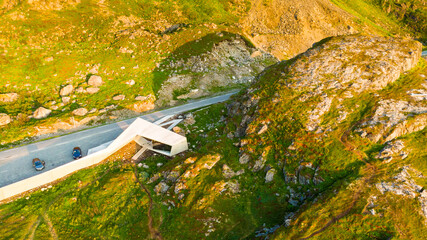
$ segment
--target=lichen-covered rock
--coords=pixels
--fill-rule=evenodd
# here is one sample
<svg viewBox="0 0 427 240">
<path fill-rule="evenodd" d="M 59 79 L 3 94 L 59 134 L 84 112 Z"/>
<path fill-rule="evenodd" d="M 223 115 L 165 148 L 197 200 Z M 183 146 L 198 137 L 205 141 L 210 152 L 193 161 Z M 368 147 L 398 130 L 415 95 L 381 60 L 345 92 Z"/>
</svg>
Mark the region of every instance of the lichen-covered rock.
<svg viewBox="0 0 427 240">
<path fill-rule="evenodd" d="M 272 181 L 276 172 L 276 170 L 274 169 L 270 169 L 266 174 L 265 178 L 265 182 L 267 183 Z"/>
</svg>

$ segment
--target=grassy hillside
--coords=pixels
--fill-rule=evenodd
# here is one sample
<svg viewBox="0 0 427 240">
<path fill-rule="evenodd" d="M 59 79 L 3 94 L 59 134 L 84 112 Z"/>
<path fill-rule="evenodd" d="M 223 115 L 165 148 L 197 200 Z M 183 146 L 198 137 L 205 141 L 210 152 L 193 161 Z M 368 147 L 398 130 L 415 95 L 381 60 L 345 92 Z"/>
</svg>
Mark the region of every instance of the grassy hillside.
<svg viewBox="0 0 427 240">
<path fill-rule="evenodd" d="M 395 239 L 421 239 L 427 235 L 418 199 L 391 193 L 381 194 L 375 186 L 379 181 L 390 181 L 407 165 L 425 174 L 425 129 L 399 137 L 405 144 L 406 158 L 396 157 L 388 163 L 375 157 L 387 144 L 373 141 L 361 135 L 359 130 L 367 127 L 360 123 L 375 114 L 381 100 L 395 99 L 424 104 L 410 98 L 410 90 L 424 88 L 427 63 L 423 60 L 414 68 L 384 88 L 365 92 L 350 98 L 335 101 L 318 124 L 328 130 L 315 132 L 306 130 L 307 113 L 312 114 L 313 108 L 321 99 L 314 97 L 304 102 L 298 98 L 307 93 L 303 88 L 293 88 L 284 85 L 293 83 L 300 68 L 298 64 L 311 63 L 305 56 L 274 65 L 261 74 L 248 95 L 243 92 L 229 103 L 211 106 L 186 115 L 179 131 L 187 133 L 190 150 L 172 159 L 157 155 L 147 155 L 141 163 L 133 164 L 126 160 L 137 150 L 132 144 L 100 165 L 77 173 L 57 184 L 36 191 L 12 202 L 0 205 L 0 237 L 19 239 L 79 238 L 236 239 L 256 238 L 291 239 L 306 237 L 322 228 L 332 219 L 351 207 L 344 216 L 314 237 L 318 239 L 343 238 L 381 239 L 391 237 Z M 346 53 L 336 44 L 343 39 L 327 39 L 318 45 L 319 55 L 312 56 L 311 61 L 316 62 L 323 52 L 341 54 Z M 248 118 L 253 118 L 244 134 L 239 136 L 242 123 Z M 406 47 L 415 43 L 408 42 L 391 49 L 407 53 Z M 417 184 L 424 187 L 427 181 L 419 175 L 414 177 Z M 336 121 L 347 109 L 354 109 L 342 120 Z M 328 75 L 322 78 L 327 84 L 335 77 Z M 251 101 L 259 101 L 259 105 L 251 105 Z M 368 205 L 374 199 L 374 208 Z M 370 38 L 358 37 L 366 42 Z M 335 97 L 339 98 L 346 94 L 340 93 Z M 336 94 L 331 90 L 327 94 Z"/>
<path fill-rule="evenodd" d="M 259 1 L 239 0 L 226 1 L 217 0 L 207 3 L 199 1 L 165 1 L 135 0 L 123 2 L 86 0 L 82 1 L 54 1 L 39 0 L 35 1 L 0 1 L 0 93 L 19 93 L 18 99 L 11 103 L 0 102 L 0 113 L 8 114 L 11 121 L 8 125 L 0 126 L 1 139 L 0 146 L 7 147 L 34 136 L 61 133 L 77 127 L 84 127 L 91 124 L 100 124 L 136 114 L 153 108 L 161 85 L 169 77 L 189 73 L 169 66 L 165 64 L 176 63 L 195 55 L 203 55 L 219 43 L 249 33 L 243 33 L 242 26 L 258 28 L 256 24 L 243 24 L 251 9 L 256 12 Z M 406 35 L 410 32 L 423 32 L 425 9 L 420 1 L 410 2 L 414 7 L 408 8 L 401 4 L 399 8 L 391 8 L 390 13 L 382 11 L 389 3 L 381 3 L 381 8 L 371 2 L 355 1 L 333 0 L 336 5 L 352 14 L 355 31 L 365 31 L 385 35 Z M 304 35 L 305 47 L 293 46 L 299 42 L 290 35 L 281 40 L 284 45 L 270 38 L 268 33 L 267 38 L 261 41 L 260 46 L 275 46 L 276 50 L 283 52 L 286 46 L 302 51 L 315 42 L 311 37 Z M 85 92 L 89 86 L 87 81 L 91 75 L 99 75 L 105 81 L 96 94 L 90 94 Z M 305 9 L 307 5 L 298 6 L 304 14 L 289 25 L 289 29 L 299 29 L 299 23 L 307 25 L 310 21 L 309 9 Z M 38 120 L 32 118 L 32 114 L 40 106 L 53 111 L 46 119 Z M 290 12 L 272 12 L 266 16 L 266 22 L 276 21 Z M 61 89 L 69 84 L 73 85 L 74 91 L 64 98 L 59 94 Z M 347 27 L 347 19 L 336 23 L 324 22 L 321 26 L 331 24 L 339 29 Z M 399 21 L 410 21 L 411 18 L 417 23 L 412 25 L 416 30 L 403 28 Z M 85 108 L 90 112 L 84 116 L 74 116 L 72 110 Z M 175 24 L 181 24 L 176 32 L 162 34 L 165 30 Z M 189 92 L 190 89 L 177 89 L 173 96 Z M 403 8 L 398 13 L 405 17 L 394 18 L 393 11 Z M 327 31 L 326 36 L 335 35 L 334 30 Z M 115 96 L 124 97 L 124 100 L 113 100 Z M 268 7 L 272 2 L 267 2 L 260 5 Z M 229 88 L 243 86 L 230 84 Z M 221 32 L 225 33 L 222 37 L 218 37 Z M 316 39 L 325 34 L 319 33 Z M 225 90 L 221 87 L 214 91 Z M 339 12 L 335 17 L 339 19 Z"/>
<path fill-rule="evenodd" d="M 69 1 L 24 1 L 14 5 L 5 1 L 0 19 L 0 48 L 2 53 L 0 57 L 0 93 L 19 93 L 19 99 L 12 103 L 0 103 L 0 112 L 8 114 L 12 119 L 12 123 L 0 129 L 2 137 L 0 144 L 5 144 L 42 133 L 39 129 L 55 129 L 55 123 L 72 126 L 74 120 L 81 121 L 83 117 L 70 118 L 73 110 L 82 107 L 96 112 L 85 116 L 90 117 L 98 115 L 100 110 L 112 105 L 118 109 L 133 109 L 134 98 L 138 96 L 148 96 L 155 95 L 163 80 L 154 71 L 164 58 L 173 58 L 172 52 L 179 47 L 190 42 L 194 44 L 194 51 L 187 53 L 187 57 L 209 51 L 206 46 L 202 46 L 194 41 L 212 33 L 223 31 L 238 32 L 235 24 L 249 5 L 244 1 L 211 1 L 207 3 L 191 1 L 164 1 L 160 4 L 154 1 L 128 1 L 124 2 L 110 1 L 94 1 L 86 0 L 77 2 Z M 87 81 L 90 75 L 100 75 L 105 83 L 95 95 L 77 91 L 78 87 L 85 90 L 88 86 Z M 28 119 L 39 106 L 54 110 L 48 118 L 43 120 Z M 75 88 L 67 104 L 59 94 L 61 88 L 71 83 Z M 186 26 L 171 34 L 162 34 L 169 26 L 184 22 Z M 226 39 L 216 38 L 205 38 L 209 46 Z M 117 95 L 125 95 L 125 100 L 120 101 L 111 99 Z M 128 83 L 134 81 L 134 86 Z"/>
</svg>

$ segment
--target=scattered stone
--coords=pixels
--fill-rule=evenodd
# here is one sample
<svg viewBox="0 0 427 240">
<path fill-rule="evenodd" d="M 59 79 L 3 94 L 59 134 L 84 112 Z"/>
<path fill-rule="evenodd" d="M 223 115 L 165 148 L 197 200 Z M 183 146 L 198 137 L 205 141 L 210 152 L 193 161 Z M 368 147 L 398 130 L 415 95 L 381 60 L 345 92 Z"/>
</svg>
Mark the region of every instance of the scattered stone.
<svg viewBox="0 0 427 240">
<path fill-rule="evenodd" d="M 79 87 L 74 91 L 77 93 L 85 93 L 86 91 L 83 87 Z"/>
<path fill-rule="evenodd" d="M 0 113 L 0 126 L 3 126 L 9 124 L 11 121 L 11 119 L 9 115 L 4 113 Z"/>
<path fill-rule="evenodd" d="M 88 113 L 89 114 L 94 113 L 98 110 L 96 108 L 92 108 Z"/>
<path fill-rule="evenodd" d="M 62 101 L 65 105 L 66 104 L 70 102 L 70 97 L 62 97 Z"/>
<path fill-rule="evenodd" d="M 276 170 L 275 169 L 272 169 L 268 170 L 268 171 L 265 177 L 265 182 L 267 183 L 272 181 L 276 172 Z"/>
<path fill-rule="evenodd" d="M 170 27 L 166 29 L 161 33 L 162 35 L 166 34 L 170 34 L 175 32 L 179 30 L 184 27 L 187 27 L 188 25 L 184 23 L 177 23 L 179 24 L 175 24 Z"/>
<path fill-rule="evenodd" d="M 17 100 L 19 96 L 17 93 L 3 93 L 5 94 L 0 94 L 0 102 L 8 103 L 13 102 Z"/>
<path fill-rule="evenodd" d="M 258 135 L 261 135 L 262 134 L 268 130 L 268 126 L 267 125 L 263 125 L 263 127 L 259 130 Z"/>
<path fill-rule="evenodd" d="M 250 155 L 246 153 L 244 153 L 240 156 L 239 161 L 241 164 L 247 164 L 250 160 Z"/>
<path fill-rule="evenodd" d="M 185 117 L 184 123 L 187 125 L 193 125 L 195 122 L 194 116 L 190 113 L 191 114 L 187 114 Z"/>
<path fill-rule="evenodd" d="M 164 164 L 160 162 L 156 164 L 158 168 L 159 167 L 164 166 L 162 165 Z"/>
<path fill-rule="evenodd" d="M 44 59 L 46 62 L 50 62 L 54 60 L 54 58 L 52 57 L 48 57 Z"/>
<path fill-rule="evenodd" d="M 65 96 L 69 95 L 73 92 L 74 88 L 73 85 L 70 84 L 65 86 L 60 90 L 60 96 Z"/>
<path fill-rule="evenodd" d="M 39 107 L 33 114 L 33 117 L 36 119 L 41 119 L 45 118 L 50 115 L 51 112 L 52 111 L 43 107 Z"/>
<path fill-rule="evenodd" d="M 95 87 L 98 87 L 103 85 L 103 82 L 101 77 L 96 75 L 92 75 L 89 79 L 88 81 L 88 85 Z"/>
<path fill-rule="evenodd" d="M 95 87 L 90 87 L 86 89 L 86 92 L 90 94 L 94 94 L 98 92 L 100 89 L 101 88 Z"/>
<path fill-rule="evenodd" d="M 126 82 L 126 84 L 130 86 L 133 86 L 135 83 L 136 82 L 132 79 Z"/>
<path fill-rule="evenodd" d="M 271 149 L 271 146 L 269 146 L 265 148 L 262 154 L 259 158 L 260 159 L 256 160 L 255 165 L 253 167 L 253 171 L 256 172 L 260 170 L 264 167 L 266 160 L 267 162 L 267 157 Z"/>
<path fill-rule="evenodd" d="M 142 163 L 138 163 L 138 165 L 136 165 L 140 168 L 144 165 Z"/>
<path fill-rule="evenodd" d="M 117 95 L 113 97 L 113 100 L 117 101 L 121 101 L 125 99 L 125 95 Z"/>
<path fill-rule="evenodd" d="M 235 176 L 236 174 L 228 165 L 224 164 L 223 167 L 223 174 L 225 178 L 231 178 Z"/>
<path fill-rule="evenodd" d="M 158 194 L 163 194 L 167 192 L 167 190 L 171 187 L 165 183 L 166 182 L 162 182 L 164 181 L 161 182 L 155 186 L 155 189 L 154 189 L 157 194 L 160 195 Z"/>
<path fill-rule="evenodd" d="M 87 114 L 88 112 L 89 111 L 85 108 L 79 108 L 72 111 L 73 116 L 74 115 L 79 116 L 83 116 Z"/>
</svg>

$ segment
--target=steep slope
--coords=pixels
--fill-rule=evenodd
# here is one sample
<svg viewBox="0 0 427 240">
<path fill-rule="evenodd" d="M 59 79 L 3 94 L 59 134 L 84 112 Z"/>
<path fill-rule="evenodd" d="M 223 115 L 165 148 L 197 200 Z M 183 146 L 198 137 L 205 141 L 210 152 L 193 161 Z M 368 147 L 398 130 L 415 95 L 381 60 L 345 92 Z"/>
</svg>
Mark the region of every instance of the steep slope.
<svg viewBox="0 0 427 240">
<path fill-rule="evenodd" d="M 185 115 L 184 123 L 174 130 L 186 135 L 190 144 L 190 151 L 171 159 L 156 155 L 147 155 L 140 163 L 128 164 L 126 154 L 111 157 L 115 162 L 82 171 L 56 185 L 10 203 L 0 205 L 1 229 L 10 238 L 43 233 L 44 228 L 34 229 L 40 213 L 47 213 L 59 238 L 99 238 L 111 236 L 119 238 L 146 238 L 160 236 L 164 239 L 251 239 L 256 238 L 297 239 L 311 236 L 320 239 L 385 238 L 414 239 L 427 237 L 425 209 L 427 199 L 422 189 L 427 183 L 423 176 L 426 175 L 425 123 L 413 120 L 425 116 L 427 107 L 425 99 L 427 67 L 425 60 L 420 60 L 421 44 L 409 39 L 353 35 L 326 39 L 305 53 L 291 60 L 279 62 L 260 73 L 251 88 L 243 91 L 230 102 L 199 110 Z M 389 141 L 390 133 L 399 128 L 400 124 L 407 126 L 401 134 L 400 139 Z M 149 190 L 145 191 L 135 182 L 136 177 Z M 20 227 L 28 231 L 8 231 Z M 130 157 L 135 149 L 128 149 Z M 148 204 L 152 199 L 153 203 L 148 211 Z M 49 207 L 40 210 L 40 205 Z"/>
<path fill-rule="evenodd" d="M 271 53 L 280 59 L 287 59 L 307 50 L 313 43 L 317 42 L 326 37 L 356 33 L 357 24 L 352 20 L 352 16 L 341 9 L 337 7 L 327 0 L 303 1 L 274 0 L 270 1 L 258 0 L 254 0 L 250 9 L 246 17 L 241 20 L 244 32 L 248 35 L 255 45 Z"/>
</svg>

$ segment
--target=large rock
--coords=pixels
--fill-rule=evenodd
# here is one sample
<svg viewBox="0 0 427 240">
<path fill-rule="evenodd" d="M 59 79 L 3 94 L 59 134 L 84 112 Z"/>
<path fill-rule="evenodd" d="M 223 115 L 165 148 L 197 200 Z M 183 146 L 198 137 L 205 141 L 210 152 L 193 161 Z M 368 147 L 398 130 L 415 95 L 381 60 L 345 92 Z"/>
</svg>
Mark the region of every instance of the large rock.
<svg viewBox="0 0 427 240">
<path fill-rule="evenodd" d="M 94 87 L 98 87 L 103 85 L 103 82 L 101 77 L 96 75 L 93 75 L 89 78 L 88 83 L 89 85 Z"/>
<path fill-rule="evenodd" d="M 72 114 L 78 116 L 83 116 L 87 114 L 88 112 L 89 111 L 85 108 L 79 108 L 74 110 L 73 110 Z"/>
<path fill-rule="evenodd" d="M 5 94 L 0 94 L 0 102 L 8 103 L 13 102 L 17 100 L 19 96 L 17 93 L 3 93 Z"/>
<path fill-rule="evenodd" d="M 98 92 L 100 89 L 101 88 L 95 87 L 90 87 L 86 89 L 86 92 L 90 94 L 94 94 Z"/>
<path fill-rule="evenodd" d="M 113 97 L 113 100 L 117 101 L 121 101 L 125 99 L 125 95 L 117 95 Z"/>
<path fill-rule="evenodd" d="M 52 111 L 43 107 L 39 107 L 33 114 L 33 118 L 37 119 L 41 119 L 45 118 L 50 115 L 51 112 Z"/>
<path fill-rule="evenodd" d="M 69 95 L 73 92 L 74 88 L 73 85 L 69 84 L 70 85 L 67 85 L 60 90 L 60 94 L 61 96 L 65 96 Z"/>
<path fill-rule="evenodd" d="M 162 194 L 167 192 L 167 190 L 171 187 L 165 183 L 166 182 L 162 182 L 164 181 L 161 182 L 155 186 L 155 189 L 154 189 L 157 194 Z"/>
<path fill-rule="evenodd" d="M 267 173 L 265 177 L 265 182 L 267 183 L 272 181 L 276 172 L 276 170 L 274 169 L 270 169 Z"/>
<path fill-rule="evenodd" d="M 4 113 L 0 113 L 0 126 L 3 126 L 8 124 L 12 121 L 11 120 L 10 116 Z"/>
</svg>

